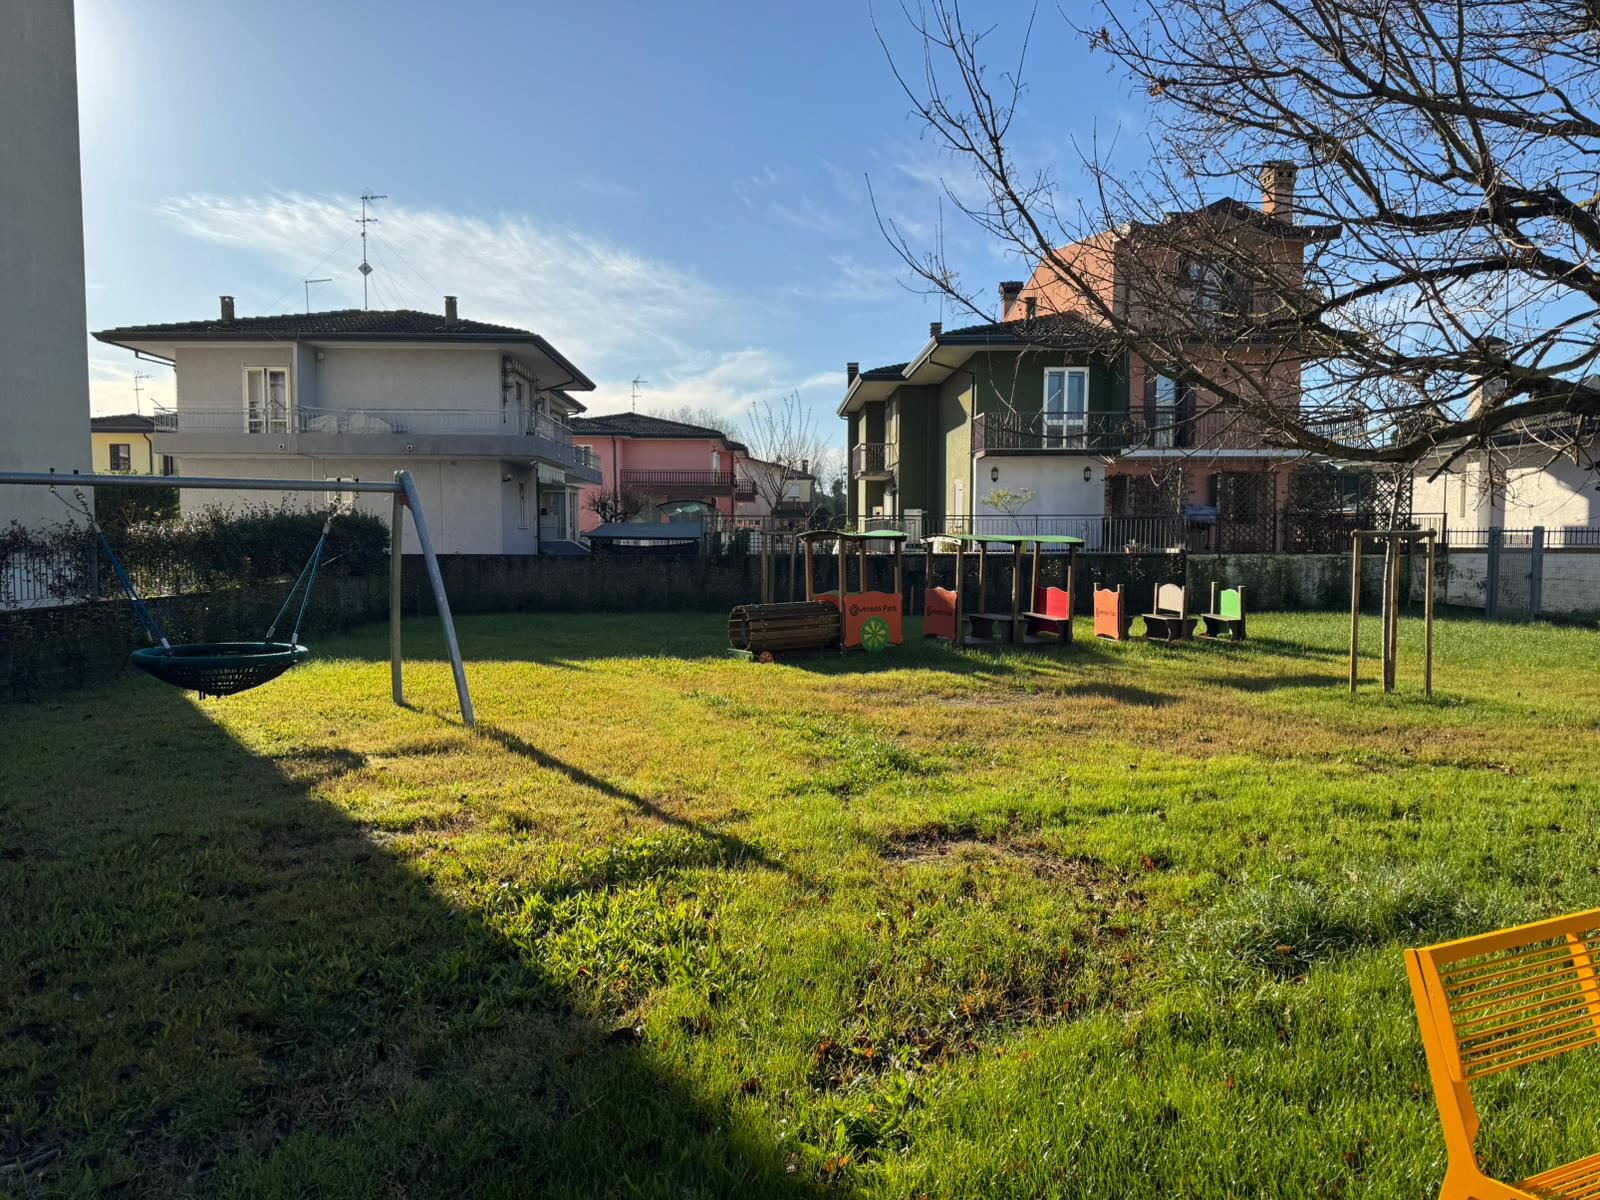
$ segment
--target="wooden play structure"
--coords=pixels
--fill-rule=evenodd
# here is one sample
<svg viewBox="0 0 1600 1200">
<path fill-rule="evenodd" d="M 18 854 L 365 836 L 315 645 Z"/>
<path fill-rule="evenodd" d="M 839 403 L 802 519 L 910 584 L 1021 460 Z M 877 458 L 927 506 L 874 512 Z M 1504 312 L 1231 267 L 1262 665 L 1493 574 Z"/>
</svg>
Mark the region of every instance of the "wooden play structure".
<svg viewBox="0 0 1600 1200">
<path fill-rule="evenodd" d="M 1349 691 L 1354 696 L 1358 687 L 1359 626 L 1362 576 L 1363 544 L 1367 541 L 1382 542 L 1385 553 L 1382 586 L 1381 620 L 1382 624 L 1381 678 L 1383 693 L 1394 692 L 1396 672 L 1398 621 L 1402 548 L 1420 541 L 1425 545 L 1424 624 L 1424 694 L 1431 698 L 1433 670 L 1435 567 L 1436 559 L 1436 531 L 1430 528 L 1402 530 L 1357 530 L 1352 533 L 1350 653 L 1349 658 Z"/>
<path fill-rule="evenodd" d="M 740 605 L 729 613 L 730 654 L 767 661 L 778 654 L 829 649 L 879 651 L 902 642 L 903 532 L 890 530 L 863 532 L 820 530 L 801 533 L 798 539 L 804 558 L 805 600 L 786 603 Z M 894 592 L 868 590 L 868 548 L 875 544 L 889 544 L 893 554 Z M 837 544 L 838 588 L 820 592 L 816 586 L 816 544 L 831 540 Z M 848 588 L 849 559 L 857 559 L 857 591 Z"/>
<path fill-rule="evenodd" d="M 1181 584 L 1163 583 L 1156 586 L 1152 610 L 1142 615 L 1144 623 L 1144 637 L 1149 640 L 1171 644 L 1192 638 L 1196 619 L 1188 613 L 1186 588 Z"/>
<path fill-rule="evenodd" d="M 1093 630 L 1096 637 L 1114 641 L 1127 641 L 1130 635 L 1131 617 L 1126 614 L 1124 586 L 1119 584 L 1114 588 L 1103 588 L 1095 585 L 1093 595 Z"/>
<path fill-rule="evenodd" d="M 1213 640 L 1242 641 L 1246 639 L 1246 626 L 1244 592 L 1244 586 L 1219 590 L 1219 584 L 1212 582 L 1210 596 L 1210 611 L 1199 615 L 1203 627 L 1196 633 L 1197 637 Z"/>
<path fill-rule="evenodd" d="M 925 637 L 936 637 L 960 646 L 1068 646 L 1072 643 L 1073 615 L 1072 591 L 1075 585 L 1077 553 L 1083 539 L 1056 535 L 991 535 L 955 534 L 954 587 L 946 588 L 935 584 L 935 554 L 930 540 L 926 550 L 923 632 Z M 992 548 L 1007 548 L 1012 566 L 1008 609 L 989 609 L 987 601 Z M 1042 557 L 1047 547 L 1066 551 L 1065 587 L 1042 585 Z M 976 609 L 966 607 L 964 594 L 967 554 L 977 551 Z M 1026 604 L 1022 592 L 1025 568 L 1029 583 Z"/>
<path fill-rule="evenodd" d="M 1472 1097 L 1473 1084 L 1487 1076 L 1540 1063 L 1575 1050 L 1600 1046 L 1600 989 L 1596 982 L 1596 960 L 1600 958 L 1600 908 L 1405 952 L 1405 960 L 1448 1156 L 1448 1167 L 1440 1194 L 1443 1200 L 1467 1200 L 1478 1197 L 1586 1200 L 1600 1195 L 1600 1152 L 1508 1184 L 1490 1178 L 1480 1165 L 1474 1148 L 1481 1121 Z"/>
</svg>

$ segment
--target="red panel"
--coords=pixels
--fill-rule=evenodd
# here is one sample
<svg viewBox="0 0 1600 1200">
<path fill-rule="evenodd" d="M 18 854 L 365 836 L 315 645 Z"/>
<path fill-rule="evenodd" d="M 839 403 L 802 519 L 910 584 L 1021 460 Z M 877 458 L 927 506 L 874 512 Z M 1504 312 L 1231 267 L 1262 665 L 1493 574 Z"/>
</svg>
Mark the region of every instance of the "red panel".
<svg viewBox="0 0 1600 1200">
<path fill-rule="evenodd" d="M 1070 596 L 1065 590 L 1053 587 L 1035 589 L 1034 612 L 1050 618 L 1064 620 L 1072 615 Z"/>
<path fill-rule="evenodd" d="M 926 636 L 939 636 L 954 641 L 956 637 L 955 620 L 955 605 L 956 595 L 953 589 L 928 587 L 924 594 L 924 604 L 923 631 Z"/>
</svg>

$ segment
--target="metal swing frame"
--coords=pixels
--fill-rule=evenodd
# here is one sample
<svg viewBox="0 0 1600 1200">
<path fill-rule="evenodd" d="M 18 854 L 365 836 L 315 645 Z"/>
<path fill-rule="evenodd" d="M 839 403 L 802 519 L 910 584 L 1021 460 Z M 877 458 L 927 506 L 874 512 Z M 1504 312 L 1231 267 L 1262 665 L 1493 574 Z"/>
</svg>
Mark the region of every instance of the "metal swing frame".
<svg viewBox="0 0 1600 1200">
<path fill-rule="evenodd" d="M 403 513 L 408 510 L 424 561 L 444 634 L 463 723 L 468 728 L 475 726 L 475 716 L 456 633 L 441 573 L 411 472 L 399 469 L 391 481 L 246 479 L 211 477 L 111 475 L 89 473 L 23 472 L 0 472 L 0 485 L 155 487 L 173 487 L 206 490 L 375 493 L 392 495 L 390 587 L 390 653 L 392 697 L 395 704 L 405 706 L 402 678 L 402 636 L 401 632 Z"/>
</svg>

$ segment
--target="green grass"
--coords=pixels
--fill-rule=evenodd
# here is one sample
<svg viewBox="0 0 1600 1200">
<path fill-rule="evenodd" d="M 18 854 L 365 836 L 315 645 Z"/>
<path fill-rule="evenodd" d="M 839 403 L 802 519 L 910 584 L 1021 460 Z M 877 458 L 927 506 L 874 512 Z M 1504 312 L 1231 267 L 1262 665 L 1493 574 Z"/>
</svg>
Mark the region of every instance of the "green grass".
<svg viewBox="0 0 1600 1200">
<path fill-rule="evenodd" d="M 461 729 L 434 627 L 407 624 L 409 710 L 390 705 L 382 627 L 319 645 L 319 660 L 256 692 L 204 704 L 144 679 L 0 710 L 0 1165 L 0 1194 L 287 1196 L 784 1196 L 1414 1197 L 1437 1189 L 1444 1158 L 1399 948 L 1599 904 L 1600 639 L 1586 631 L 1442 618 L 1435 699 L 1420 697 L 1418 621 L 1405 624 L 1400 693 L 1345 695 L 1340 616 L 1255 614 L 1247 646 L 1118 646 L 1081 639 L 1069 656 L 963 655 L 920 643 L 881 655 L 762 666 L 725 659 L 719 617 L 525 616 L 462 621 L 480 729 Z M 1599 1147 L 1600 1054 L 1491 1079 L 1479 1144 L 1495 1171 L 1513 1178 Z"/>
</svg>

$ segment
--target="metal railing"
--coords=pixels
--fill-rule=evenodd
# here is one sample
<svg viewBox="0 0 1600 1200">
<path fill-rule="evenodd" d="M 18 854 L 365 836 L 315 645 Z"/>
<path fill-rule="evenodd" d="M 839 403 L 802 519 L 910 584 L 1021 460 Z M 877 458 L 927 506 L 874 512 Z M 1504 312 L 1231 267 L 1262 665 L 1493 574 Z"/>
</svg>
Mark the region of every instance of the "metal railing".
<svg viewBox="0 0 1600 1200">
<path fill-rule="evenodd" d="M 286 414 L 247 413 L 242 407 L 184 407 L 156 412 L 155 427 L 158 432 L 269 434 L 290 432 L 348 435 L 377 434 L 536 435 L 564 445 L 571 445 L 572 431 L 556 418 L 542 412 L 492 408 L 466 409 L 371 407 L 326 407 L 297 405 Z"/>
<path fill-rule="evenodd" d="M 1117 453 L 1155 448 L 1179 451 L 1287 449 L 1287 439 L 1258 420 L 1238 412 L 1212 409 L 1195 415 L 1192 407 L 1184 403 L 1170 410 L 1143 406 L 1130 413 L 1091 413 L 1047 418 L 1045 414 L 980 413 L 972 421 L 971 447 L 974 452 L 1004 452 Z M 1320 433 L 1334 438 L 1352 435 L 1360 426 L 1346 413 L 1313 417 L 1307 413 L 1299 418 Z"/>
<path fill-rule="evenodd" d="M 897 448 L 896 444 L 876 443 L 861 443 L 853 447 L 851 453 L 851 477 L 859 478 L 869 475 L 892 474 L 897 468 Z"/>
<path fill-rule="evenodd" d="M 739 478 L 732 469 L 723 471 L 665 468 L 644 469 L 622 469 L 620 474 L 622 485 L 647 490 L 686 490 L 720 494 L 729 493 L 745 498 L 754 496 L 754 487 L 747 479 Z"/>
</svg>

